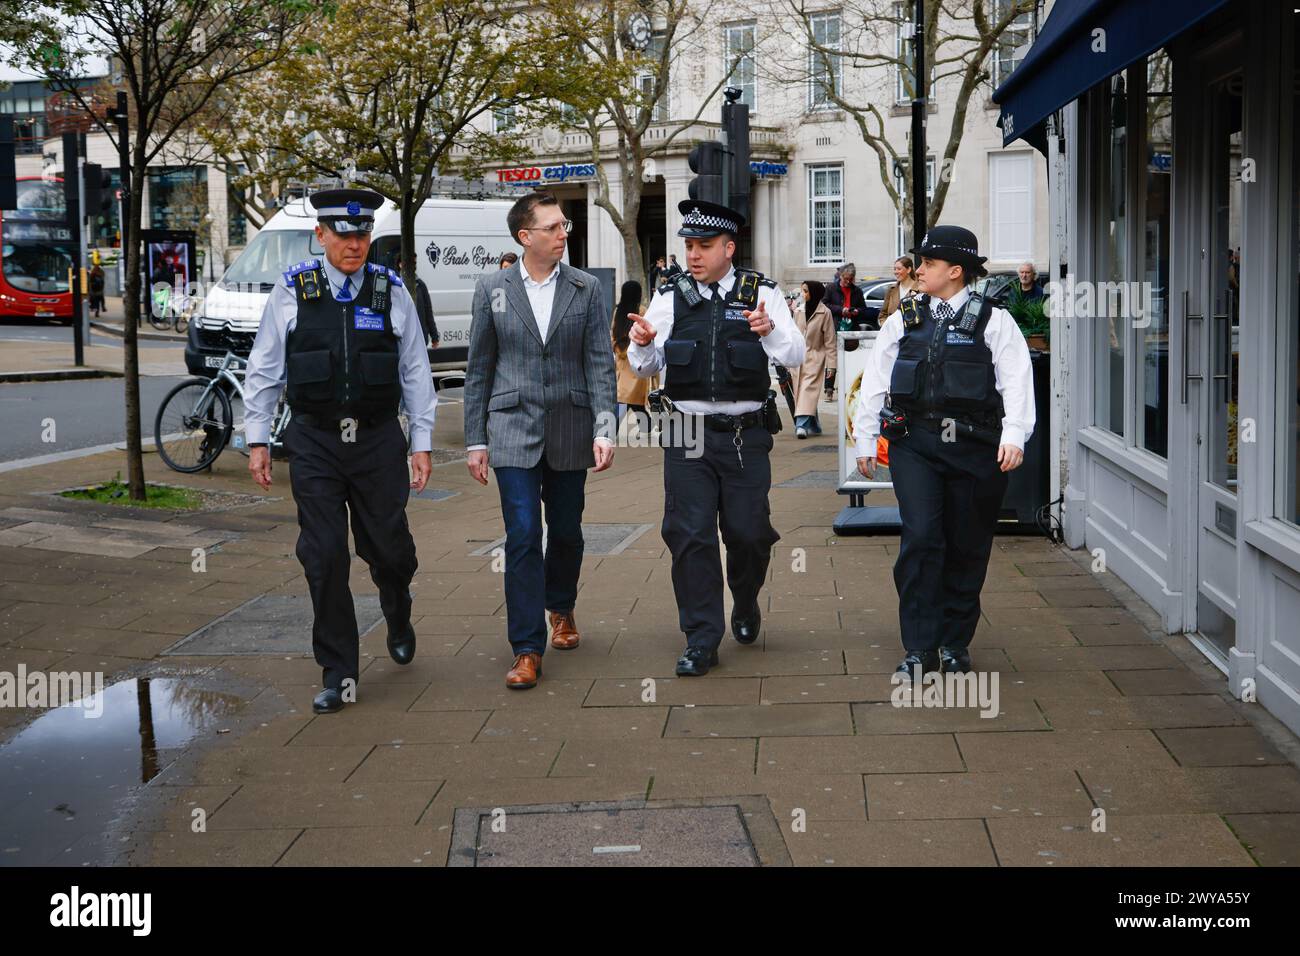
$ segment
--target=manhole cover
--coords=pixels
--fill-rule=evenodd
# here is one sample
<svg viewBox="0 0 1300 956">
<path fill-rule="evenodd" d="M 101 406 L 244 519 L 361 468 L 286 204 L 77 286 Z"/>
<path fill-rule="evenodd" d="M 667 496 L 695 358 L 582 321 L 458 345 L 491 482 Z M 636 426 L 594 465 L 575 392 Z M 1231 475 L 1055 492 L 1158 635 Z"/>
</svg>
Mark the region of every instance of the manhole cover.
<svg viewBox="0 0 1300 956">
<path fill-rule="evenodd" d="M 822 444 L 818 445 L 810 445 L 797 450 L 801 453 L 836 453 L 838 450 L 838 446 L 831 444 Z"/>
<path fill-rule="evenodd" d="M 191 634 L 165 651 L 163 655 L 214 656 L 241 655 L 311 656 L 313 612 L 310 597 L 303 595 L 262 595 Z M 363 635 L 383 619 L 378 595 L 365 595 L 353 598 L 359 633 Z"/>
<path fill-rule="evenodd" d="M 619 804 L 460 809 L 456 812 L 449 864 L 461 866 L 723 866 L 755 867 L 769 861 L 762 860 L 749 831 L 749 816 L 739 801 L 715 806 L 655 806 Z"/>
<path fill-rule="evenodd" d="M 655 526 L 648 524 L 584 524 L 582 528 L 585 555 L 613 555 L 621 553 L 639 536 Z M 471 552 L 472 555 L 487 555 L 497 548 L 504 547 L 506 540 L 504 536 Z M 545 543 L 547 531 L 545 524 L 543 530 L 543 542 Z"/>
<path fill-rule="evenodd" d="M 838 488 L 839 482 L 838 472 L 832 471 L 810 471 L 780 483 L 775 486 L 781 488 Z"/>
<path fill-rule="evenodd" d="M 459 492 L 447 489 L 425 487 L 421 492 L 412 492 L 410 497 L 437 501 L 456 496 Z"/>
</svg>

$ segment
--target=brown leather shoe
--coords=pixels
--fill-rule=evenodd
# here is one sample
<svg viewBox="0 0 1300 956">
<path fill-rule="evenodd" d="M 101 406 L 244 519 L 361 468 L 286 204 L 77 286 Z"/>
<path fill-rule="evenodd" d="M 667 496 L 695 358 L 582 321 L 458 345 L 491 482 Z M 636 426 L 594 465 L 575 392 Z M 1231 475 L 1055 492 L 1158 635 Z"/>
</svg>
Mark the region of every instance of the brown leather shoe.
<svg viewBox="0 0 1300 956">
<path fill-rule="evenodd" d="M 542 659 L 540 654 L 534 653 L 525 653 L 516 656 L 512 667 L 506 675 L 506 684 L 509 689 L 527 689 L 535 686 L 541 674 Z"/>
<path fill-rule="evenodd" d="M 576 627 L 574 616 L 571 612 L 565 612 L 547 611 L 552 631 L 551 646 L 557 649 L 571 649 L 577 647 L 580 641 L 580 637 Z"/>
</svg>

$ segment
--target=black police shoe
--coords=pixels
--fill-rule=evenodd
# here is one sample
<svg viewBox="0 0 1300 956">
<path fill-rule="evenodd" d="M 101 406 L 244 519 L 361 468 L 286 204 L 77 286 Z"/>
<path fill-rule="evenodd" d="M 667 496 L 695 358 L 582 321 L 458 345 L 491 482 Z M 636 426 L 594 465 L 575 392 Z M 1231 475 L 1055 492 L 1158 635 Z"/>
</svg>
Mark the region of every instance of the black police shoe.
<svg viewBox="0 0 1300 956">
<path fill-rule="evenodd" d="M 927 652 L 909 652 L 896 668 L 895 673 L 904 675 L 907 680 L 915 680 L 927 672 L 938 671 L 940 666 L 939 655 L 933 651 Z"/>
<path fill-rule="evenodd" d="M 711 651 L 703 648 L 694 647 L 688 649 L 678 660 L 676 664 L 676 675 L 681 676 L 702 676 L 708 673 L 710 667 L 718 665 L 719 660 L 716 650 Z"/>
<path fill-rule="evenodd" d="M 733 635 L 736 641 L 744 645 L 750 645 L 757 639 L 761 625 L 761 611 L 756 601 L 753 606 L 742 614 L 738 609 L 732 609 L 731 624 Z"/>
<path fill-rule="evenodd" d="M 971 664 L 969 651 L 965 649 L 958 649 L 940 648 L 941 670 L 946 673 L 968 673 L 971 669 Z"/>
<path fill-rule="evenodd" d="M 399 665 L 405 665 L 410 663 L 414 657 L 416 646 L 416 636 L 412 626 L 408 621 L 403 627 L 395 629 L 390 626 L 387 639 L 387 649 L 392 659 Z"/>
<path fill-rule="evenodd" d="M 333 713 L 342 710 L 345 705 L 340 688 L 327 687 L 314 697 L 312 707 L 313 711 L 318 714 Z"/>
</svg>

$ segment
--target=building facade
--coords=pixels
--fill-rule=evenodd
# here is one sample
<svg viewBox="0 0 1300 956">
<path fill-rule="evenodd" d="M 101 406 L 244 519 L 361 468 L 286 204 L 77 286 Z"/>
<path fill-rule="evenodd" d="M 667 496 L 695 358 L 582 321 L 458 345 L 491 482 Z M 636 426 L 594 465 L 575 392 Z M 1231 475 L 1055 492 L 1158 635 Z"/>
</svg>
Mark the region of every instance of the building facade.
<svg viewBox="0 0 1300 956">
<path fill-rule="evenodd" d="M 1300 231 L 1300 157 L 1294 137 L 1300 116 L 1300 87 L 1296 83 L 1300 17 L 1291 3 L 1191 0 L 1174 8 L 1147 0 L 1120 5 L 1058 0 L 1016 77 L 998 92 L 1008 135 L 1042 142 L 1044 111 L 1058 111 L 1048 150 L 1061 149 L 1066 174 L 1050 200 L 1069 230 L 1058 264 L 1066 308 L 1052 320 L 1061 358 L 1054 390 L 1061 397 L 1063 520 L 1067 544 L 1088 549 L 1159 612 L 1166 632 L 1181 633 L 1223 671 L 1234 696 L 1259 703 L 1300 732 Z"/>
</svg>

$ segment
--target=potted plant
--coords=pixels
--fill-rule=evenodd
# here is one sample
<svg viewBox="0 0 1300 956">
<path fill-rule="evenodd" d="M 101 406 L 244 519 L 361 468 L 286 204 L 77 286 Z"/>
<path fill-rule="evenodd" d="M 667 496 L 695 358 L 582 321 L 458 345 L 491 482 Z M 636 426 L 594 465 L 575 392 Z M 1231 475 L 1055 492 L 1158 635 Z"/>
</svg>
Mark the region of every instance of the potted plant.
<svg viewBox="0 0 1300 956">
<path fill-rule="evenodd" d="M 1025 336 L 1029 347 L 1045 351 L 1049 351 L 1050 329 L 1050 318 L 1047 296 L 1032 298 L 1023 295 L 1017 284 L 1009 291 L 1005 306 L 1010 313 Z"/>
</svg>

